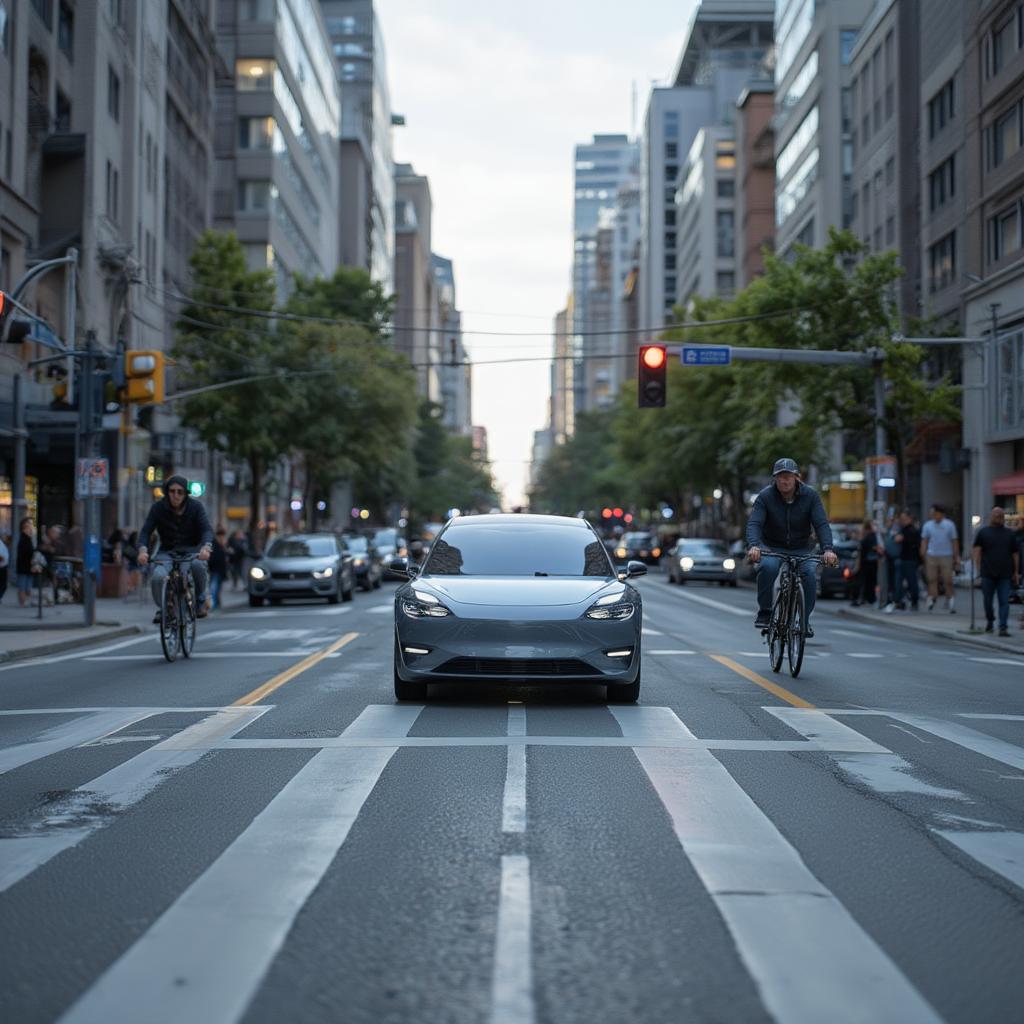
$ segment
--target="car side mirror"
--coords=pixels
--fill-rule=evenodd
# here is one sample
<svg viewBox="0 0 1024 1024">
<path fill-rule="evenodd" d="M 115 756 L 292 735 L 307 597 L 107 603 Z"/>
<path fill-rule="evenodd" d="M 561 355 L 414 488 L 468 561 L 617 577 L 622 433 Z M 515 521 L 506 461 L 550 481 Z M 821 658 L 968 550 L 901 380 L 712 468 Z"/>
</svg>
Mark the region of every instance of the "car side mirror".
<svg viewBox="0 0 1024 1024">
<path fill-rule="evenodd" d="M 407 557 L 398 557 L 390 560 L 387 567 L 389 571 L 397 575 L 401 575 L 411 579 L 418 573 L 418 567 L 411 564 Z"/>
<path fill-rule="evenodd" d="M 619 573 L 619 578 L 632 578 L 646 575 L 648 571 L 647 567 L 644 563 L 637 560 L 629 560 L 626 565 L 624 571 Z"/>
</svg>

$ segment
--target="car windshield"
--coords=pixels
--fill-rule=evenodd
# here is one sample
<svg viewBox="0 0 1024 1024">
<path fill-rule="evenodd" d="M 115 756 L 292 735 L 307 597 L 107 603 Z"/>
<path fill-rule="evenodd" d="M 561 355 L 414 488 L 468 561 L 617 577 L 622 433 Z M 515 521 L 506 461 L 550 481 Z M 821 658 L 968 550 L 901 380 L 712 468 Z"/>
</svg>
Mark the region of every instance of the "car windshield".
<svg viewBox="0 0 1024 1024">
<path fill-rule="evenodd" d="M 379 547 L 385 546 L 396 546 L 397 542 L 397 530 L 390 528 L 377 531 L 374 535 L 374 544 Z"/>
<path fill-rule="evenodd" d="M 680 547 L 680 553 L 691 556 L 702 557 L 711 557 L 727 554 L 727 549 L 724 543 L 718 542 L 686 541 Z"/>
<path fill-rule="evenodd" d="M 360 536 L 347 536 L 344 540 L 349 551 L 355 553 L 367 553 L 369 544 L 367 538 Z"/>
<path fill-rule="evenodd" d="M 654 541 L 652 535 L 647 533 L 638 533 L 634 532 L 624 534 L 622 541 L 623 546 L 641 547 L 646 546 L 653 546 Z"/>
<path fill-rule="evenodd" d="M 319 557 L 330 556 L 336 554 L 336 546 L 332 537 L 319 537 L 303 538 L 293 537 L 279 538 L 272 543 L 267 553 L 269 558 L 286 558 Z"/>
<path fill-rule="evenodd" d="M 608 577 L 614 574 L 603 544 L 589 529 L 571 526 L 533 525 L 520 528 L 476 524 L 472 526 L 451 526 L 435 542 L 424 570 L 425 574 L 442 575 L 505 576 L 591 576 Z"/>
</svg>

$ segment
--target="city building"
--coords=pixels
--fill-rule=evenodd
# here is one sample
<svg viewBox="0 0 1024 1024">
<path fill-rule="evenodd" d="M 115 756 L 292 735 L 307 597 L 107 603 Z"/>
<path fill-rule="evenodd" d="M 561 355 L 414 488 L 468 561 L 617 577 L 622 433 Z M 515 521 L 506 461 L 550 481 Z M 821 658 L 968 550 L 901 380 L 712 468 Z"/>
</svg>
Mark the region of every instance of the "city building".
<svg viewBox="0 0 1024 1024">
<path fill-rule="evenodd" d="M 339 174 L 340 100 L 331 47 L 318 5 L 309 0 L 254 0 L 250 3 L 217 5 L 217 47 L 230 75 L 217 89 L 216 178 L 214 188 L 214 227 L 235 230 L 246 250 L 250 268 L 273 268 L 281 300 L 287 296 L 293 272 L 309 277 L 330 276 L 339 264 Z"/>
<path fill-rule="evenodd" d="M 762 273 L 764 267 L 763 252 L 774 249 L 775 212 L 774 207 L 775 173 L 773 116 L 774 112 L 774 85 L 769 82 L 753 81 L 744 88 L 737 102 L 736 131 L 736 222 L 737 232 L 736 255 L 736 286 L 740 290 Z"/>
<path fill-rule="evenodd" d="M 528 491 L 532 490 L 537 484 L 541 470 L 553 447 L 552 433 L 549 428 L 533 431 L 533 437 L 528 485 Z"/>
<path fill-rule="evenodd" d="M 571 325 L 572 317 L 572 297 L 566 307 L 555 316 L 553 324 L 553 357 L 551 369 L 551 391 L 549 407 L 551 433 L 554 444 L 561 444 L 574 433 L 575 423 L 574 380 L 575 362 L 573 358 Z"/>
<path fill-rule="evenodd" d="M 964 44 L 962 103 L 954 85 L 951 114 L 964 120 L 967 205 L 962 230 L 962 262 L 953 269 L 963 282 L 963 327 L 967 337 L 985 337 L 985 342 L 964 346 L 963 442 L 966 468 L 964 525 L 987 521 L 990 508 L 999 503 L 1014 515 L 1011 525 L 1024 525 L 1024 144 L 1024 5 L 1018 0 L 971 0 L 969 29 Z"/>
<path fill-rule="evenodd" d="M 574 349 L 578 362 L 574 375 L 576 408 L 581 411 L 607 406 L 615 384 L 609 365 L 613 347 L 612 290 L 612 234 L 619 190 L 637 175 L 638 145 L 623 134 L 594 134 L 592 142 L 575 146 L 572 286 Z"/>
<path fill-rule="evenodd" d="M 699 129 L 682 166 L 676 198 L 677 214 L 677 300 L 680 306 L 687 306 L 697 296 L 732 296 L 736 283 L 736 146 L 733 127 L 717 126 Z"/>
<path fill-rule="evenodd" d="M 780 0 L 775 11 L 775 44 L 776 250 L 784 255 L 798 242 L 818 248 L 825 244 L 829 227 L 848 227 L 852 221 L 851 188 L 853 153 L 849 64 L 858 32 L 872 10 L 873 0 Z M 879 66 L 879 89 L 883 89 Z"/>
<path fill-rule="evenodd" d="M 331 42 L 336 72 L 342 88 L 340 162 L 340 263 L 366 269 L 389 295 L 394 289 L 394 232 L 395 191 L 392 146 L 392 118 L 383 35 L 372 0 L 321 0 L 320 5 Z"/>
<path fill-rule="evenodd" d="M 432 258 L 442 334 L 441 359 L 439 374 L 443 425 L 454 434 L 470 436 L 472 431 L 471 414 L 471 366 L 462 333 L 461 314 L 457 308 L 454 268 L 451 260 L 433 253 Z"/>
<path fill-rule="evenodd" d="M 637 177 L 622 187 L 617 198 L 613 225 L 614 239 L 611 274 L 612 296 L 612 327 L 614 331 L 610 363 L 612 375 L 612 392 L 617 394 L 623 381 L 635 377 L 639 324 L 637 307 L 638 291 L 637 284 L 642 241 L 642 192 L 638 173 Z"/>
<path fill-rule="evenodd" d="M 415 370 L 418 394 L 435 402 L 441 402 L 440 369 L 441 331 L 440 314 L 431 248 L 432 203 L 428 178 L 415 172 L 411 164 L 396 164 L 395 169 L 396 193 L 395 291 L 394 336 L 395 349 L 409 358 Z"/>
</svg>

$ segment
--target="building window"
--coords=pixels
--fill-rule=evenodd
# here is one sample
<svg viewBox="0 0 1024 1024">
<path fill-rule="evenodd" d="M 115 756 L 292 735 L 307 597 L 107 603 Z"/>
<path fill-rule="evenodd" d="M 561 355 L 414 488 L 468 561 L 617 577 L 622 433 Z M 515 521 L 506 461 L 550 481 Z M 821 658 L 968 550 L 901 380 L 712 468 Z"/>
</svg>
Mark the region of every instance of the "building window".
<svg viewBox="0 0 1024 1024">
<path fill-rule="evenodd" d="M 108 65 L 108 113 L 115 121 L 119 121 L 120 113 L 120 80 L 113 67 Z"/>
<path fill-rule="evenodd" d="M 818 51 L 814 50 L 809 56 L 801 69 L 792 82 L 781 104 L 781 109 L 785 110 L 793 107 L 801 100 L 813 83 L 818 79 Z"/>
<path fill-rule="evenodd" d="M 664 111 L 663 122 L 664 134 L 666 139 L 678 139 L 679 131 L 679 117 L 678 112 L 674 111 Z"/>
<path fill-rule="evenodd" d="M 275 121 L 273 117 L 250 117 L 239 119 L 238 147 L 243 150 L 269 150 L 273 147 L 275 132 Z"/>
<path fill-rule="evenodd" d="M 887 186 L 893 185 L 895 181 L 895 161 L 894 157 L 890 157 L 886 162 L 885 167 L 885 182 Z"/>
<path fill-rule="evenodd" d="M 71 130 L 71 103 L 69 98 L 58 88 L 56 96 L 56 101 L 54 131 L 58 133 L 69 133 Z"/>
<path fill-rule="evenodd" d="M 276 69 L 276 62 L 271 59 L 236 60 L 236 88 L 240 91 L 255 91 L 270 90 L 274 88 L 274 73 Z"/>
<path fill-rule="evenodd" d="M 816 104 L 808 113 L 779 154 L 776 163 L 776 170 L 777 180 L 781 181 L 785 179 L 799 157 L 811 142 L 817 133 L 819 122 L 819 109 Z"/>
<path fill-rule="evenodd" d="M 735 218 L 733 211 L 720 211 L 716 211 L 716 253 L 719 258 L 733 258 L 735 254 L 734 226 Z"/>
<path fill-rule="evenodd" d="M 840 56 L 841 64 L 845 66 L 849 64 L 852 53 L 858 34 L 857 30 L 843 29 L 840 33 Z"/>
<path fill-rule="evenodd" d="M 47 29 L 52 30 L 53 24 L 53 0 L 32 0 L 32 6 L 43 22 Z"/>
<path fill-rule="evenodd" d="M 69 61 L 73 59 L 74 25 L 74 11 L 65 0 L 61 0 L 58 17 L 58 45 Z"/>
<path fill-rule="evenodd" d="M 990 52 L 989 73 L 990 77 L 998 74 L 1009 60 L 1014 56 L 1021 46 L 1021 9 L 1017 8 L 1009 18 L 993 30 L 990 42 Z"/>
<path fill-rule="evenodd" d="M 895 217 L 891 214 L 886 221 L 885 235 L 886 245 L 893 245 L 895 241 Z"/>
<path fill-rule="evenodd" d="M 123 0 L 108 0 L 110 16 L 115 25 L 121 26 L 124 22 L 124 17 Z"/>
<path fill-rule="evenodd" d="M 664 264 L 664 270 L 676 270 L 676 256 L 673 252 L 665 255 Z"/>
<path fill-rule="evenodd" d="M 731 170 L 736 166 L 735 145 L 733 141 L 718 141 L 715 146 L 715 167 L 719 170 Z"/>
<path fill-rule="evenodd" d="M 666 232 L 664 236 L 665 249 L 674 249 L 676 245 L 676 234 L 675 230 L 670 232 Z"/>
<path fill-rule="evenodd" d="M 735 274 L 731 271 L 718 271 L 716 274 L 716 290 L 720 293 L 728 293 L 733 291 L 735 287 Z"/>
<path fill-rule="evenodd" d="M 949 233 L 929 248 L 929 259 L 930 291 L 934 293 L 953 284 L 956 273 L 955 231 Z"/>
<path fill-rule="evenodd" d="M 997 167 L 1020 149 L 1021 141 L 1021 117 L 1023 104 L 1019 101 L 1015 106 L 994 121 L 991 131 L 991 168 Z"/>
<path fill-rule="evenodd" d="M 666 226 L 675 226 L 676 222 L 676 213 L 674 209 L 665 211 L 664 222 Z"/>
<path fill-rule="evenodd" d="M 111 220 L 116 221 L 118 217 L 119 197 L 119 173 L 109 159 L 106 163 L 106 214 Z"/>
<path fill-rule="evenodd" d="M 240 4 L 241 18 L 246 21 L 263 22 L 273 21 L 275 12 L 273 0 L 243 0 Z"/>
<path fill-rule="evenodd" d="M 665 160 L 678 160 L 678 143 L 665 143 Z"/>
<path fill-rule="evenodd" d="M 678 165 L 672 164 L 665 165 L 665 171 L 664 171 L 666 180 L 675 181 L 678 176 L 679 170 Z"/>
<path fill-rule="evenodd" d="M 1001 211 L 989 220 L 989 230 L 990 242 L 989 246 L 991 262 L 995 262 L 1006 256 L 1019 251 L 1024 245 L 1022 238 L 1022 221 L 1024 201 L 1018 200 L 1012 206 Z"/>
<path fill-rule="evenodd" d="M 929 210 L 934 211 L 947 203 L 955 195 L 956 181 L 956 166 L 954 153 L 928 176 L 929 192 Z"/>
<path fill-rule="evenodd" d="M 237 197 L 237 209 L 242 212 L 260 212 L 268 210 L 272 199 L 277 197 L 277 188 L 268 181 L 258 181 L 244 180 L 238 182 Z"/>
<path fill-rule="evenodd" d="M 6 55 L 9 51 L 9 16 L 7 0 L 0 0 L 0 51 Z"/>
<path fill-rule="evenodd" d="M 933 138 L 951 121 L 955 114 L 955 77 L 951 77 L 938 91 L 928 103 L 929 138 Z"/>
</svg>

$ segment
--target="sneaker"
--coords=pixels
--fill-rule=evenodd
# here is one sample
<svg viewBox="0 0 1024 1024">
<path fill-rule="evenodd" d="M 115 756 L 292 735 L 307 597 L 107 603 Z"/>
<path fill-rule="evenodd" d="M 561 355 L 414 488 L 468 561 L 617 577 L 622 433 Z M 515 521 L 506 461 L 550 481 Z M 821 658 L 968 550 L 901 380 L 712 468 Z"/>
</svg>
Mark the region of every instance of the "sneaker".
<svg viewBox="0 0 1024 1024">
<path fill-rule="evenodd" d="M 771 620 L 770 611 L 758 611 L 754 624 L 756 628 L 765 628 L 769 626 Z"/>
<path fill-rule="evenodd" d="M 154 615 L 152 622 L 155 624 L 159 625 L 161 621 L 161 613 L 159 608 Z"/>
<path fill-rule="evenodd" d="M 994 625 L 992 621 L 988 621 L 983 632 L 988 633 L 992 633 L 994 629 Z"/>
<path fill-rule="evenodd" d="M 884 614 L 891 614 L 895 611 L 896 607 L 895 602 L 889 602 L 884 609 Z"/>
<path fill-rule="evenodd" d="M 805 638 L 809 639 L 814 637 L 815 635 L 813 628 L 809 625 L 807 625 L 805 633 Z"/>
<path fill-rule="evenodd" d="M 953 599 L 948 599 L 947 606 L 949 614 L 956 614 L 955 604 Z"/>
<path fill-rule="evenodd" d="M 1001 637 L 1007 638 L 1010 637 L 1010 632 L 1007 627 L 1003 626 L 1004 627 L 1000 627 L 998 635 Z"/>
<path fill-rule="evenodd" d="M 936 598 L 929 597 L 927 601 L 927 609 L 930 613 L 933 610 L 935 603 Z"/>
</svg>

